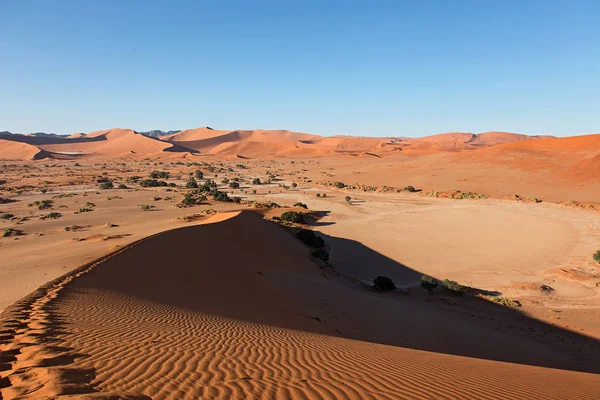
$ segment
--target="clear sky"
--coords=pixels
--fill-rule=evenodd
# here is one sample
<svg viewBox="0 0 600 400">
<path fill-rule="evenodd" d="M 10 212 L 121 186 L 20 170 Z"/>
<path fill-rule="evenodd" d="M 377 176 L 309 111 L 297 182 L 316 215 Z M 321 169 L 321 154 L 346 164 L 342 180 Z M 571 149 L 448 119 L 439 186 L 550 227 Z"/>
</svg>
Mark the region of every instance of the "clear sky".
<svg viewBox="0 0 600 400">
<path fill-rule="evenodd" d="M 284 1 L 176 1 L 92 0 L 58 1 L 0 0 L 0 131 L 73 133 L 120 127 L 138 130 L 191 128 L 207 125 L 221 129 L 285 129 L 326 135 L 417 136 L 450 131 L 477 132 L 497 130 L 534 134 L 570 135 L 600 132 L 600 0 L 440 1 Z"/>
</svg>

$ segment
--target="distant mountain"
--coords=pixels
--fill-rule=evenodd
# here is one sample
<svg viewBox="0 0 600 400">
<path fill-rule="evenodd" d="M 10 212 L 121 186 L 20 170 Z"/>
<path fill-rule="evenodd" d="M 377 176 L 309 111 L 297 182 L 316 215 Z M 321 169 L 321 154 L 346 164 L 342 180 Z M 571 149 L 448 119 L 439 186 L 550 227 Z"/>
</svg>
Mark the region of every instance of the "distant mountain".
<svg viewBox="0 0 600 400">
<path fill-rule="evenodd" d="M 149 130 L 151 131 L 143 132 L 135 132 L 145 136 L 157 138 L 158 137 L 175 134 L 181 132 L 181 130 L 161 131 L 163 130 Z"/>
<path fill-rule="evenodd" d="M 30 133 L 26 134 L 14 133 L 7 131 L 2 131 L 1 130 L 0 135 L 23 135 L 39 137 L 64 137 L 68 135 L 63 135 L 52 133 L 38 132 Z"/>
</svg>

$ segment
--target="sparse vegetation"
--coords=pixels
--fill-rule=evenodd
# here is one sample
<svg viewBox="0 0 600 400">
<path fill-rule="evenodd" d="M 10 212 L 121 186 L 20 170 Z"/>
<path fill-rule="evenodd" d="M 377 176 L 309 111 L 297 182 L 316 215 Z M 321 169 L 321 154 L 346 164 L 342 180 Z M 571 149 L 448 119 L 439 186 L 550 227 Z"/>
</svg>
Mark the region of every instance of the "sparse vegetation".
<svg viewBox="0 0 600 400">
<path fill-rule="evenodd" d="M 325 243 L 323 239 L 315 234 L 314 231 L 306 229 L 302 229 L 297 232 L 297 238 L 305 244 L 311 247 L 316 248 L 320 248 L 324 247 Z"/>
<path fill-rule="evenodd" d="M 62 217 L 62 214 L 58 212 L 51 212 L 46 215 L 39 218 L 43 220 L 48 219 L 56 219 Z"/>
<path fill-rule="evenodd" d="M 146 180 L 142 180 L 139 182 L 140 186 L 145 187 L 154 187 L 167 186 L 167 182 L 154 179 L 144 179 Z"/>
<path fill-rule="evenodd" d="M 24 235 L 24 232 L 20 230 L 12 228 L 8 228 L 4 230 L 2 237 L 8 237 L 19 236 Z"/>
<path fill-rule="evenodd" d="M 169 173 L 165 171 L 159 171 L 155 170 L 150 173 L 150 177 L 154 179 L 168 179 L 169 177 Z"/>
<path fill-rule="evenodd" d="M 599 250 L 594 253 L 593 258 L 596 262 L 600 263 L 600 250 Z"/>
<path fill-rule="evenodd" d="M 293 205 L 296 207 L 300 207 L 306 209 L 308 209 L 307 205 L 303 203 L 299 202 L 298 202 Z"/>
<path fill-rule="evenodd" d="M 234 181 L 229 183 L 229 187 L 233 189 L 237 189 L 241 186 L 240 185 L 239 183 Z"/>
<path fill-rule="evenodd" d="M 40 201 L 36 201 L 27 205 L 30 207 L 36 207 L 40 210 L 42 210 L 52 208 L 53 202 L 52 200 L 44 200 Z"/>
<path fill-rule="evenodd" d="M 421 278 L 421 286 L 425 289 L 431 292 L 436 288 L 438 287 L 439 282 L 435 278 L 425 275 L 424 274 Z"/>
<path fill-rule="evenodd" d="M 100 183 L 99 187 L 101 188 L 99 189 L 110 189 L 114 188 L 114 185 L 112 181 L 106 181 L 101 183 Z"/>
<path fill-rule="evenodd" d="M 14 214 L 10 213 L 4 213 L 0 215 L 0 219 L 4 220 L 8 220 L 13 218 L 14 216 Z"/>
<path fill-rule="evenodd" d="M 337 188 L 342 189 L 346 187 L 346 185 L 342 182 L 341 182 L 338 181 L 333 183 L 333 186 Z"/>
<path fill-rule="evenodd" d="M 506 298 L 498 296 L 490 297 L 492 301 L 501 305 L 509 307 L 521 307 L 522 305 L 519 301 Z"/>
<path fill-rule="evenodd" d="M 195 178 L 198 179 L 203 179 L 204 177 L 203 172 L 199 170 L 196 170 L 195 173 Z"/>
<path fill-rule="evenodd" d="M 304 214 L 299 212 L 291 211 L 287 211 L 283 213 L 282 213 L 280 218 L 284 221 L 296 223 L 304 223 Z"/>
<path fill-rule="evenodd" d="M 78 212 L 81 213 L 87 212 L 91 212 L 94 211 L 92 208 L 88 207 L 81 207 L 83 208 L 79 208 Z"/>
<path fill-rule="evenodd" d="M 349 196 L 345 196 L 345 200 L 348 204 L 351 200 L 351 197 Z"/>
<path fill-rule="evenodd" d="M 144 211 L 149 211 L 153 208 L 155 208 L 156 207 L 152 205 L 142 204 L 138 206 Z"/>
<path fill-rule="evenodd" d="M 252 184 L 255 185 L 261 185 L 262 183 L 260 179 L 261 178 L 255 178 L 252 180 Z"/>
<path fill-rule="evenodd" d="M 412 193 L 416 192 L 416 189 L 412 186 L 410 185 L 405 187 L 404 186 L 403 191 L 407 191 Z"/>
<path fill-rule="evenodd" d="M 198 184 L 194 177 L 189 177 L 189 178 L 185 185 L 186 188 L 198 188 Z"/>
<path fill-rule="evenodd" d="M 395 290 L 396 286 L 392 279 L 388 277 L 384 276 L 377 276 L 373 281 L 373 287 L 378 290 L 383 291 L 388 291 Z"/>
<path fill-rule="evenodd" d="M 230 202 L 231 200 L 226 192 L 223 192 L 216 190 L 215 189 L 212 193 L 213 199 L 216 201 L 226 202 Z"/>
<path fill-rule="evenodd" d="M 461 294 L 466 292 L 469 288 L 454 281 L 448 279 L 444 279 L 444 281 L 442 281 L 442 286 L 447 289 L 455 293 L 457 293 Z"/>
</svg>

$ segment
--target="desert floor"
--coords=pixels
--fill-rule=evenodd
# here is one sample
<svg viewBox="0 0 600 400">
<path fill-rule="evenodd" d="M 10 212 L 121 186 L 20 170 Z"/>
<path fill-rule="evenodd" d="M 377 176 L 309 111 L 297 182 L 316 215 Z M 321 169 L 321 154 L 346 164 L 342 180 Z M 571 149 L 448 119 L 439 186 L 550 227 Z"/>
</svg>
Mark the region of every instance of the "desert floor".
<svg viewBox="0 0 600 400">
<path fill-rule="evenodd" d="M 600 391 L 598 359 L 600 355 L 600 270 L 591 256 L 600 246 L 600 212 L 553 203 L 508 200 L 510 178 L 503 181 L 492 198 L 450 199 L 432 197 L 419 193 L 335 189 L 324 182 L 338 179 L 350 184 L 383 185 L 374 163 L 353 174 L 344 161 L 334 165 L 330 158 L 306 160 L 221 161 L 207 158 L 198 165 L 174 161 L 64 162 L 3 163 L 0 214 L 10 216 L 0 221 L 0 228 L 18 230 L 0 239 L 0 309 L 4 309 L 0 324 L 0 399 L 53 397 L 57 396 L 163 398 L 595 398 Z M 208 200 L 192 207 L 176 207 L 188 190 L 181 187 L 195 169 L 219 183 L 219 189 L 241 198 L 240 204 Z M 328 263 L 310 256 L 312 251 L 295 238 L 294 228 L 272 220 L 286 210 L 311 213 L 306 225 L 324 239 L 330 257 Z M 424 273 L 442 280 L 447 278 L 477 289 L 475 295 L 457 295 L 439 287 L 431 294 L 419 286 Z M 523 197 L 539 192 L 552 201 L 573 200 L 590 201 L 597 189 L 579 188 L 586 195 L 564 194 L 518 181 Z M 147 178 L 152 170 L 167 171 L 176 187 L 141 188 L 131 177 Z M 392 278 L 399 289 L 392 292 L 375 292 L 369 283 L 380 274 Z M 128 189 L 99 189 L 98 178 L 126 184 Z M 406 175 L 389 184 L 420 186 L 418 177 Z M 275 177 L 270 184 L 252 185 L 252 178 L 267 179 L 267 170 Z M 239 178 L 240 188 L 232 189 L 220 180 Z M 485 187 L 463 183 L 461 189 L 482 192 Z M 43 210 L 35 201 L 51 200 Z"/>
</svg>

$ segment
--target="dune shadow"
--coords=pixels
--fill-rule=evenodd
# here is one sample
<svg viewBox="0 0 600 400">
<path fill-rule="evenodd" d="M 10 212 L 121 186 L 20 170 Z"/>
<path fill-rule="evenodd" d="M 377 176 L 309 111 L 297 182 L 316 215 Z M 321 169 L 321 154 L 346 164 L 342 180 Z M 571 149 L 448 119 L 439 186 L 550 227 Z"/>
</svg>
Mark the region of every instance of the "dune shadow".
<svg viewBox="0 0 600 400">
<path fill-rule="evenodd" d="M 231 319 L 425 351 L 536 366 L 594 373 L 600 373 L 600 343 L 596 339 L 534 319 L 517 309 L 503 306 L 477 296 L 452 294 L 440 286 L 432 294 L 418 286 L 422 273 L 387 257 L 356 241 L 319 233 L 330 255 L 328 264 L 310 257 L 312 249 L 303 245 L 295 236 L 295 231 L 264 220 L 252 212 L 242 212 L 239 216 L 216 223 L 180 228 L 151 237 L 136 245 L 105 260 L 90 272 L 77 278 L 69 290 L 83 295 L 91 289 L 96 293 L 120 293 L 129 298 L 142 298 L 160 304 Z M 383 292 L 374 290 L 370 282 L 379 275 L 391 277 L 403 291 Z M 482 290 L 480 294 L 493 295 L 497 292 Z M 311 294 L 304 297 L 295 296 L 299 292 Z"/>
</svg>

